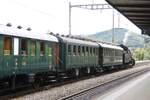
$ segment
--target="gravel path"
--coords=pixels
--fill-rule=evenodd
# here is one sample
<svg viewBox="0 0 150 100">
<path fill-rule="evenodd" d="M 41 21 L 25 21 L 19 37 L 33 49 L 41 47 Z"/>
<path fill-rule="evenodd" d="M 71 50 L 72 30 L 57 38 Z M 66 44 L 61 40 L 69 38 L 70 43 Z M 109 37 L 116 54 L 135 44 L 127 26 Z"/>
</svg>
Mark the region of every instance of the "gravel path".
<svg viewBox="0 0 150 100">
<path fill-rule="evenodd" d="M 150 68 L 150 61 L 146 61 L 146 64 L 143 65 L 143 63 L 139 62 L 135 66 L 134 68 L 124 70 L 117 72 L 115 72 L 110 74 L 104 75 L 98 77 L 85 80 L 80 81 L 73 83 L 57 87 L 51 89 L 38 92 L 31 94 L 30 94 L 20 97 L 12 99 L 13 100 L 57 100 L 65 96 L 69 96 L 68 95 L 76 93 L 84 89 L 92 87 L 97 85 L 108 81 L 120 77 L 127 75 L 136 71 L 138 71 L 146 68 Z M 137 66 L 141 66 L 142 67 L 137 67 Z"/>
</svg>

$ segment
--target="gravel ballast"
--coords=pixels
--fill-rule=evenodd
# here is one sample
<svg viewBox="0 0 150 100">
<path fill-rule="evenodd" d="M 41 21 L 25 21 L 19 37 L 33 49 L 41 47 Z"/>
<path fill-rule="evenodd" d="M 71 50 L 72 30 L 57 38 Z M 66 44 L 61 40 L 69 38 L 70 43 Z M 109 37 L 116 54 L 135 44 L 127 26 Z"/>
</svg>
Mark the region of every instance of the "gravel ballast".
<svg viewBox="0 0 150 100">
<path fill-rule="evenodd" d="M 65 96 L 66 96 L 76 93 L 85 89 L 93 87 L 106 82 L 110 80 L 116 79 L 120 77 L 122 77 L 135 72 L 143 69 L 150 68 L 150 61 L 145 61 L 147 62 L 142 63 L 144 62 L 138 62 L 135 66 L 134 68 L 130 68 L 125 70 L 121 70 L 121 71 L 108 74 L 97 77 L 96 77 L 89 79 L 83 80 L 69 84 L 57 87 L 51 88 L 51 89 L 38 92 L 26 95 L 21 97 L 11 99 L 14 100 L 57 100 Z M 145 63 L 147 64 L 144 64 Z"/>
</svg>

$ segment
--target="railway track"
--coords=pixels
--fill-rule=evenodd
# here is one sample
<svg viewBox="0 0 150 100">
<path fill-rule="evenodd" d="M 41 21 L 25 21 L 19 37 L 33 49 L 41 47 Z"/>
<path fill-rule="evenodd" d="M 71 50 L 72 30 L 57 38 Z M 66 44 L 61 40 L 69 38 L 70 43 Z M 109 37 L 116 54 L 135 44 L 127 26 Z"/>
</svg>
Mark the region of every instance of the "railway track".
<svg viewBox="0 0 150 100">
<path fill-rule="evenodd" d="M 112 71 L 101 73 L 96 74 L 94 75 L 86 76 L 79 78 L 63 81 L 61 83 L 57 83 L 48 85 L 42 85 L 41 87 L 33 88 L 33 86 L 31 85 L 26 86 L 21 88 L 19 88 L 13 91 L 7 91 L 1 94 L 0 92 L 0 100 L 8 99 L 20 97 L 24 95 L 25 95 L 41 91 L 47 90 L 52 88 L 57 87 L 64 85 L 74 83 L 72 82 L 77 82 L 83 80 L 90 79 L 91 78 L 98 77 L 98 76 L 107 74 L 119 71 L 120 70 L 112 70 Z"/>
<path fill-rule="evenodd" d="M 146 72 L 150 71 L 150 68 L 146 68 L 148 69 L 145 69 L 129 74 L 126 76 L 120 77 L 116 79 L 110 80 L 108 81 L 98 85 L 91 88 L 86 89 L 74 94 L 61 98 L 59 99 L 62 100 L 90 100 L 94 95 L 102 93 L 107 90 L 111 88 L 115 88 L 114 87 L 119 85 L 124 82 L 128 80 L 130 80 Z"/>
<path fill-rule="evenodd" d="M 5 94 L 0 96 L 0 99 L 4 100 L 5 99 L 17 98 L 22 96 L 34 93 L 41 91 L 52 89 L 54 87 L 58 87 L 63 85 L 70 84 L 74 82 L 80 81 L 81 80 L 85 80 L 90 78 L 97 77 L 101 75 L 102 76 L 108 74 L 110 74 L 114 72 L 118 72 L 116 71 L 111 71 L 113 72 L 104 73 L 98 74 L 100 75 L 91 76 L 87 76 L 80 79 L 73 80 L 62 82 L 64 83 L 58 83 L 53 85 L 43 86 L 45 87 L 40 87 L 35 89 L 30 86 L 27 88 L 26 87 L 22 89 L 18 89 L 15 91 L 9 91 L 9 92 Z M 71 100 L 68 98 L 71 98 L 75 96 L 80 94 L 81 93 L 77 93 L 63 98 L 62 97 L 63 100 L 67 99 Z M 112 80 L 107 82 L 106 82 L 98 86 L 94 87 L 93 88 L 93 89 L 108 83 L 111 83 L 111 81 L 115 81 L 116 80 Z M 88 89 L 87 89 L 83 91 L 82 90 L 82 94 L 87 91 L 90 90 L 92 90 L 92 88 Z M 138 66 L 137 66 L 135 67 L 140 67 Z M 139 73 L 141 72 L 140 70 Z M 148 70 L 147 68 L 146 70 Z M 129 74 L 128 76 L 130 76 Z"/>
</svg>

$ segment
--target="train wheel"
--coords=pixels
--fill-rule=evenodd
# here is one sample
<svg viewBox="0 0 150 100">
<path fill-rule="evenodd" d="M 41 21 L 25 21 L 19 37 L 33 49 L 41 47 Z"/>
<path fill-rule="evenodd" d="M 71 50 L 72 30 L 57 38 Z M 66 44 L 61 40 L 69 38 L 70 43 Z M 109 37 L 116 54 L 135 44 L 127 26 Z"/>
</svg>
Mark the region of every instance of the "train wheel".
<svg viewBox="0 0 150 100">
<path fill-rule="evenodd" d="M 77 76 L 78 78 L 79 74 L 79 69 L 75 69 L 75 76 Z"/>
<path fill-rule="evenodd" d="M 87 69 L 87 74 L 90 74 L 91 72 L 91 68 L 89 66 Z"/>
<path fill-rule="evenodd" d="M 68 75 L 65 73 L 61 73 L 60 72 L 59 77 L 62 81 L 67 81 L 65 80 L 69 79 Z"/>
<path fill-rule="evenodd" d="M 16 86 L 16 75 L 15 74 L 11 77 L 10 82 L 10 86 L 11 90 L 15 90 Z"/>
</svg>

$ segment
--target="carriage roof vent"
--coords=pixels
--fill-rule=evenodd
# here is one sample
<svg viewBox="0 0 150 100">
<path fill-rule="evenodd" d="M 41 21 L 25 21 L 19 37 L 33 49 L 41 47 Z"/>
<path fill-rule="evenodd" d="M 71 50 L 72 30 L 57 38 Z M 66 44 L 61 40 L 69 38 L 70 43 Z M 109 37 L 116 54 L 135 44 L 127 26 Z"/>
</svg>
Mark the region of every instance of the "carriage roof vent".
<svg viewBox="0 0 150 100">
<path fill-rule="evenodd" d="M 69 37 L 69 35 L 66 35 L 66 37 Z"/>
<path fill-rule="evenodd" d="M 18 29 L 22 29 L 22 26 L 18 25 L 20 26 L 17 26 Z"/>
<path fill-rule="evenodd" d="M 11 23 L 7 23 L 6 26 L 11 27 L 13 25 Z"/>
<path fill-rule="evenodd" d="M 29 31 L 33 30 L 29 27 L 26 29 Z"/>
<path fill-rule="evenodd" d="M 48 33 L 51 35 L 54 35 L 54 33 L 52 32 Z"/>
<path fill-rule="evenodd" d="M 63 37 L 65 37 L 65 35 L 60 35 Z"/>
<path fill-rule="evenodd" d="M 56 36 L 59 36 L 59 33 L 56 33 Z"/>
<path fill-rule="evenodd" d="M 75 38 L 72 36 L 70 36 L 70 38 Z"/>
</svg>

